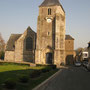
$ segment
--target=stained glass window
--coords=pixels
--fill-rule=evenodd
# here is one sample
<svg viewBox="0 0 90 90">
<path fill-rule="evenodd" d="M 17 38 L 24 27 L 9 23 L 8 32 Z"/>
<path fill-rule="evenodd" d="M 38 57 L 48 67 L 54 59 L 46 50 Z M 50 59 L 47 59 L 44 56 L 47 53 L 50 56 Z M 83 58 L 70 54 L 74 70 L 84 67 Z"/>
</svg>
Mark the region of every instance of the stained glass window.
<svg viewBox="0 0 90 90">
<path fill-rule="evenodd" d="M 33 50 L 33 39 L 31 37 L 27 37 L 26 42 L 26 50 Z"/>
</svg>

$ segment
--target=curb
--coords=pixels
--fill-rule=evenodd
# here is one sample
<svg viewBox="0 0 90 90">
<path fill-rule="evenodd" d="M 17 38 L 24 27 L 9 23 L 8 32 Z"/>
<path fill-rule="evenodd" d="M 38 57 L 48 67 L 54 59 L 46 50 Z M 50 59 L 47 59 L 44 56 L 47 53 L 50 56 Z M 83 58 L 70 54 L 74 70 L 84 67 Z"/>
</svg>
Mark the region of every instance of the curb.
<svg viewBox="0 0 90 90">
<path fill-rule="evenodd" d="M 58 74 L 58 73 L 62 71 L 62 69 L 60 69 L 60 70 L 47 79 L 43 82 L 31 90 L 38 90 L 42 87 L 44 86 L 50 81 L 55 78 Z"/>
</svg>

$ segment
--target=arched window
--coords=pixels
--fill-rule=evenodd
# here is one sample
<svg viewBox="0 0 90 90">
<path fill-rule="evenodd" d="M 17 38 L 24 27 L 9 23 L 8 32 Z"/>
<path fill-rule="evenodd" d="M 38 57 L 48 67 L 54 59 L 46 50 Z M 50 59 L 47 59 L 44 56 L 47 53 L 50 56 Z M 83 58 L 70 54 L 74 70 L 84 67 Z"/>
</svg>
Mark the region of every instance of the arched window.
<svg viewBox="0 0 90 90">
<path fill-rule="evenodd" d="M 33 50 L 33 39 L 31 37 L 27 37 L 26 42 L 26 50 Z"/>
<path fill-rule="evenodd" d="M 51 15 L 51 8 L 49 8 L 48 11 L 48 15 Z"/>
</svg>

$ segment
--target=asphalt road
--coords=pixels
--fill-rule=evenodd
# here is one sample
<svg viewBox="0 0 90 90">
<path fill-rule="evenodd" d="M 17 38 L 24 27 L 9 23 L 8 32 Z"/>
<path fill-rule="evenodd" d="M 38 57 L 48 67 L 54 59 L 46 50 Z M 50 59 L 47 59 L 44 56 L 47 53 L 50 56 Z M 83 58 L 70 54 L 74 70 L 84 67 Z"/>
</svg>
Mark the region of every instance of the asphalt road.
<svg viewBox="0 0 90 90">
<path fill-rule="evenodd" d="M 81 67 L 70 67 L 66 69 L 65 68 L 60 71 L 62 72 L 59 72 L 59 74 L 45 85 L 45 86 L 42 87 L 38 90 L 90 90 L 90 72 L 88 72 L 85 68 Z"/>
</svg>

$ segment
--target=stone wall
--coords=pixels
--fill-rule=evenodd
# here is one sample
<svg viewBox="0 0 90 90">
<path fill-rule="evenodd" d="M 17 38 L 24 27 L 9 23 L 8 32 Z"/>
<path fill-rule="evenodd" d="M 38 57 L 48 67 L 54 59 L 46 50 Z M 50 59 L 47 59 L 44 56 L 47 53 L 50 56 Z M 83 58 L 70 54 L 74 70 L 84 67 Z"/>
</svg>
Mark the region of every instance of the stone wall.
<svg viewBox="0 0 90 90">
<path fill-rule="evenodd" d="M 65 48 L 66 52 L 68 49 L 69 51 L 72 50 L 70 51 L 74 50 L 74 40 L 65 40 Z"/>
<path fill-rule="evenodd" d="M 15 52 L 13 51 L 5 51 L 5 61 L 15 61 Z"/>
<path fill-rule="evenodd" d="M 23 61 L 23 41 L 21 40 L 17 40 L 15 43 L 15 59 L 16 63 L 18 61 Z"/>
<path fill-rule="evenodd" d="M 30 62 L 34 62 L 35 58 L 35 46 L 36 42 L 35 44 L 36 40 L 36 36 L 35 32 L 33 32 L 30 28 L 30 26 L 22 35 L 16 42 L 15 45 L 15 61 L 21 61 Z M 32 38 L 33 42 L 32 50 L 26 50 L 26 40 L 28 37 Z"/>
</svg>

